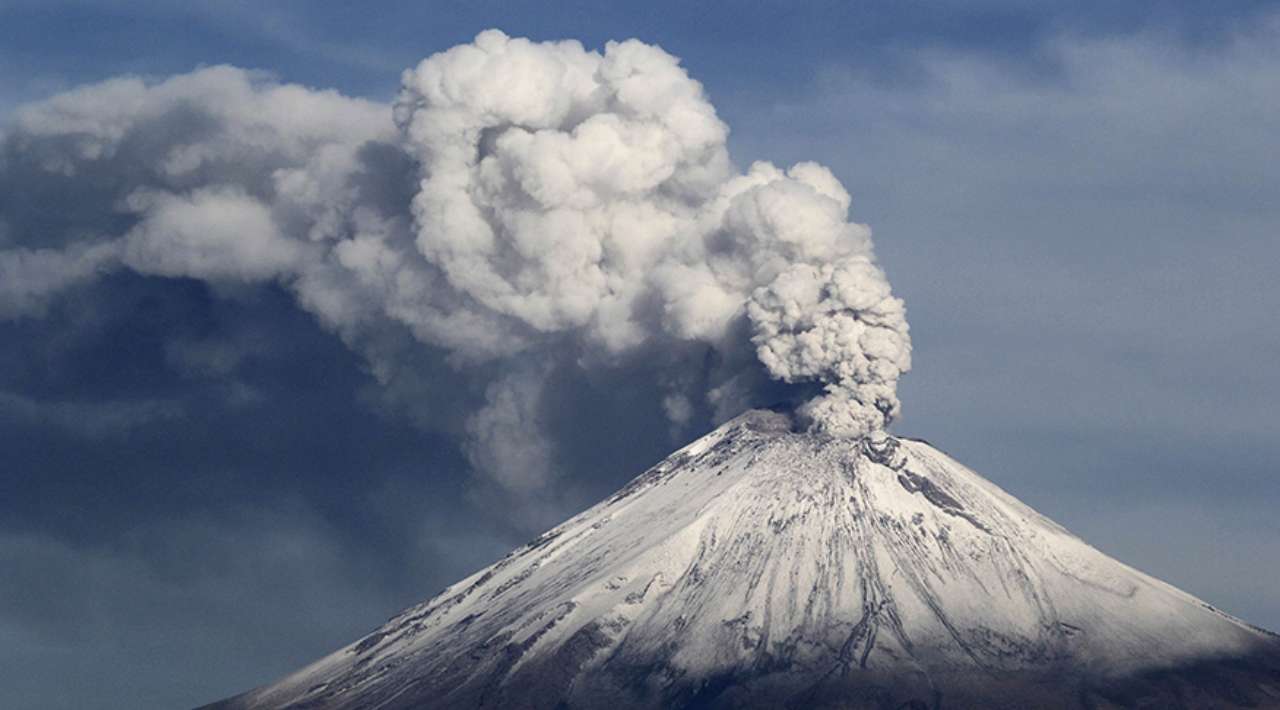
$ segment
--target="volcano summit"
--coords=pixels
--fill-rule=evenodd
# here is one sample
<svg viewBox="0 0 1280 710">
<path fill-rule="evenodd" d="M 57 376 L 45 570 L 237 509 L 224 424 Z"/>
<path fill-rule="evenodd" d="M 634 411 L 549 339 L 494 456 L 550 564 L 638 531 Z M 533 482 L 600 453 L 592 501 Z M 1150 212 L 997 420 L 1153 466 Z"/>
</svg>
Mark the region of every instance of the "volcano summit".
<svg viewBox="0 0 1280 710">
<path fill-rule="evenodd" d="M 923 441 L 901 438 L 843 439 L 798 432 L 788 414 L 754 409 L 671 455 L 609 498 L 420 605 L 409 608 L 363 639 L 271 685 L 208 707 L 222 710 L 272 708 L 926 708 L 1280 707 L 1280 640 L 1099 552 Z"/>
</svg>

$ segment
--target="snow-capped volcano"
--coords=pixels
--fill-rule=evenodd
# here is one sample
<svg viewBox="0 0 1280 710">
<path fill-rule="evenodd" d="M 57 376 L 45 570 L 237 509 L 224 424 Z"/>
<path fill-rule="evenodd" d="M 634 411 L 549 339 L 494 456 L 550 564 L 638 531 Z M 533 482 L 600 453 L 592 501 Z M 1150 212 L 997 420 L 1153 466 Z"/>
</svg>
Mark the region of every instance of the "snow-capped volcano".
<svg viewBox="0 0 1280 710">
<path fill-rule="evenodd" d="M 407 609 L 359 641 L 272 685 L 223 702 L 218 708 L 433 708 L 828 707 L 851 708 L 1280 707 L 1280 640 L 1099 552 L 923 441 L 895 438 L 876 441 L 825 438 L 793 431 L 787 414 L 753 410 L 681 449 L 602 502 L 421 605 Z"/>
</svg>

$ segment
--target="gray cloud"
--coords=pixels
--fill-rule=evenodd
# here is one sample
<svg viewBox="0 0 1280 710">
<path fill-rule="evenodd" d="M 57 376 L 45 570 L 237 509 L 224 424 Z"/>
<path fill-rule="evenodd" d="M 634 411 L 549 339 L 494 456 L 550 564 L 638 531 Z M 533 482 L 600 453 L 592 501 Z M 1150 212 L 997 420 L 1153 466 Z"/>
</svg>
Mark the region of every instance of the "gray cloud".
<svg viewBox="0 0 1280 710">
<path fill-rule="evenodd" d="M 553 453 L 550 443 L 540 429 L 535 428 L 540 419 L 536 410 L 542 397 L 546 374 L 535 369 L 512 373 L 488 386 L 485 395 L 485 405 L 467 421 L 468 440 L 466 450 L 469 459 L 476 468 L 490 474 L 498 484 L 518 494 L 528 494 L 548 484 L 552 478 Z"/>
<path fill-rule="evenodd" d="M 761 374 L 795 386 L 787 397 L 803 398 L 825 385 L 825 393 L 803 408 L 819 431 L 857 437 L 882 429 L 898 412 L 897 377 L 910 366 L 910 343 L 902 307 L 873 258 L 869 228 L 848 221 L 849 195 L 827 169 L 806 161 L 784 170 L 763 162 L 738 173 L 726 151 L 727 127 L 675 57 L 634 39 L 589 52 L 576 42 L 536 43 L 487 30 L 472 42 L 432 56 L 407 73 L 394 108 L 273 81 L 262 75 L 222 66 L 151 83 L 126 77 L 84 87 L 20 108 L 2 143 L 7 165 L 0 180 L 22 189 L 28 171 L 49 191 L 93 194 L 82 203 L 99 205 L 50 240 L 35 233 L 37 219 L 16 225 L 18 247 L 0 252 L 0 268 L 23 275 L 4 291 L 4 313 L 32 315 L 55 293 L 112 267 L 142 274 L 205 280 L 220 288 L 263 282 L 284 283 L 306 309 L 363 355 L 384 386 L 432 379 L 412 370 L 395 333 L 406 331 L 472 384 L 478 401 L 462 431 L 475 469 L 500 488 L 526 497 L 532 490 L 550 490 L 559 470 L 541 405 L 547 374 L 564 362 L 583 369 L 620 367 L 656 352 L 676 353 L 659 361 L 678 369 L 714 366 L 714 375 L 657 374 L 675 431 L 690 425 L 699 400 L 722 418 L 779 395 Z M 66 244 L 60 249 L 23 247 L 32 242 Z"/>
</svg>

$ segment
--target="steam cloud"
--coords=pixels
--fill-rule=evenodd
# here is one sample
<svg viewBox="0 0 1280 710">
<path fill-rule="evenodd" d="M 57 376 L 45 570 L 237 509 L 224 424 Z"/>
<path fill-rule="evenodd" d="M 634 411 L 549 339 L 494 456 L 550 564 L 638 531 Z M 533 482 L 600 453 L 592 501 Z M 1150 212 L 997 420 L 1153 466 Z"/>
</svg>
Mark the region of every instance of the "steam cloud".
<svg viewBox="0 0 1280 710">
<path fill-rule="evenodd" d="M 811 162 L 782 169 L 759 161 L 742 173 L 729 161 L 726 126 L 675 57 L 634 39 L 589 52 L 576 42 L 535 43 L 490 30 L 407 71 L 393 107 L 277 82 L 251 72 L 217 66 L 152 84 L 126 77 L 83 88 L 20 109 L 0 142 L 0 195 L 0 274 L 0 317 L 38 316 L 59 291 L 114 269 L 215 282 L 280 283 L 293 291 L 299 303 L 366 357 L 375 375 L 390 382 L 401 366 L 385 335 L 396 328 L 446 355 L 452 367 L 484 380 L 482 401 L 464 426 L 471 463 L 507 490 L 526 490 L 550 481 L 554 455 L 536 406 L 553 366 L 566 360 L 586 370 L 646 357 L 663 368 L 663 408 L 678 429 L 702 406 L 725 418 L 776 393 L 784 382 L 812 430 L 835 436 L 866 437 L 882 430 L 899 412 L 896 381 L 911 365 L 905 309 L 874 260 L 869 228 L 847 220 L 851 197 L 828 169 Z M 47 215 L 39 204 L 78 204 L 70 215 Z"/>
</svg>

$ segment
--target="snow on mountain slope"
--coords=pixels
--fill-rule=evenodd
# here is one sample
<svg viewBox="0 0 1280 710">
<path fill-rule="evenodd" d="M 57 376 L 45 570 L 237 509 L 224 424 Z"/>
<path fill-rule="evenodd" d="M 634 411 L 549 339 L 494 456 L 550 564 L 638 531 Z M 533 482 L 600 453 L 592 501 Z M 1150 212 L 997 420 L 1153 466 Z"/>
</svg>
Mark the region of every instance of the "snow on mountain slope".
<svg viewBox="0 0 1280 710">
<path fill-rule="evenodd" d="M 669 456 L 611 497 L 422 604 L 405 610 L 370 635 L 279 682 L 217 705 L 223 708 L 594 707 L 1280 707 L 1280 645 L 1276 638 L 1104 555 L 927 444 L 893 437 L 878 442 L 829 439 L 793 432 L 785 414 L 754 410 Z"/>
</svg>

